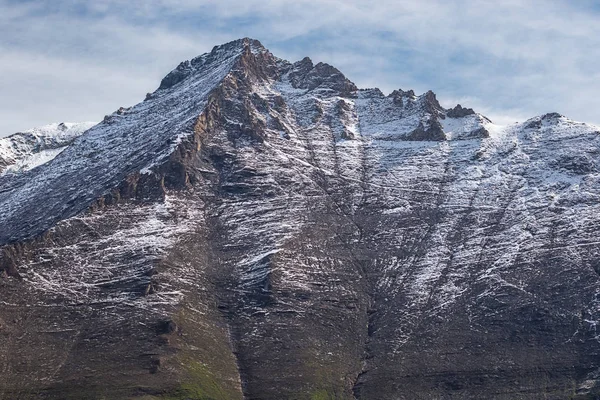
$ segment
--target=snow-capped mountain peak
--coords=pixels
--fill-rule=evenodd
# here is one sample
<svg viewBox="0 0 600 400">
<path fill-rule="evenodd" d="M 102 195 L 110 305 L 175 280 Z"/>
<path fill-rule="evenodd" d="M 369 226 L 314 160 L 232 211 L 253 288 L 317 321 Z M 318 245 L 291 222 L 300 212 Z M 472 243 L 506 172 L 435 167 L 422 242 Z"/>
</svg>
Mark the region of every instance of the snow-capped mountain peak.
<svg viewBox="0 0 600 400">
<path fill-rule="evenodd" d="M 433 92 L 361 90 L 334 67 L 305 58 L 294 63 L 279 59 L 254 40 L 242 38 L 178 65 L 144 101 L 118 110 L 80 136 L 50 162 L 25 172 L 0 176 L 0 358 L 5 366 L 0 377 L 0 398 L 119 398 L 308 399 L 517 398 L 580 399 L 600 397 L 600 245 L 596 236 L 600 222 L 600 130 L 552 112 L 518 124 L 500 126 L 468 107 L 443 108 Z"/>
</svg>

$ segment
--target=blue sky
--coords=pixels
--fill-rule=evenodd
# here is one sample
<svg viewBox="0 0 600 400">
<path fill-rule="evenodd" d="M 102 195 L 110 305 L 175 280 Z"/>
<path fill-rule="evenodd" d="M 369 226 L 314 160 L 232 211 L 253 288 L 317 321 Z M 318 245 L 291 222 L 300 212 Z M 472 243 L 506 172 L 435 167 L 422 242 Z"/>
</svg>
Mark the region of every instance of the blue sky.
<svg viewBox="0 0 600 400">
<path fill-rule="evenodd" d="M 432 89 L 446 108 L 458 103 L 474 108 L 499 123 L 520 121 L 539 114 L 556 111 L 576 120 L 600 124 L 600 1 L 522 0 L 488 1 L 481 0 L 361 1 L 350 0 L 294 1 L 272 0 L 194 0 L 102 0 L 90 1 L 68 0 L 28 1 L 0 0 L 0 136 L 51 122 L 97 120 L 121 106 L 133 105 L 158 86 L 160 79 L 181 61 L 208 51 L 215 45 L 246 36 L 258 39 L 277 56 L 294 61 L 306 56 L 335 65 L 360 87 L 378 87 L 387 93 L 397 88 L 412 89 L 419 93 Z"/>
</svg>

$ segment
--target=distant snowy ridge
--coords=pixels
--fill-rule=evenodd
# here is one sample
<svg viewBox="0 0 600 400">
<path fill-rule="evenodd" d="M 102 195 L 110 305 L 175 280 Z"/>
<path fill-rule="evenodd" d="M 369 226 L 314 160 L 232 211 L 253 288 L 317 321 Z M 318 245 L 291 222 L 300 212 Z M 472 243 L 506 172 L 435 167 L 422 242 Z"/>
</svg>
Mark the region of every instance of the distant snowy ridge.
<svg viewBox="0 0 600 400">
<path fill-rule="evenodd" d="M 0 175 L 30 170 L 53 159 L 77 138 L 97 123 L 95 122 L 86 122 L 76 123 L 64 122 L 62 123 L 54 123 L 30 129 L 26 131 L 17 133 L 4 138 L 0 139 Z"/>
</svg>

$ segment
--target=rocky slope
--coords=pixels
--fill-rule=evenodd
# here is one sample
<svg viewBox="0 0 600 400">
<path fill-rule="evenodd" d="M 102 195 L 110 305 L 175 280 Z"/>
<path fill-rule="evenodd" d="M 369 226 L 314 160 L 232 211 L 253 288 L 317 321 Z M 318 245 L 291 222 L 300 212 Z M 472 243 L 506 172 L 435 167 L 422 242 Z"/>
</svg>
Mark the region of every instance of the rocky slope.
<svg viewBox="0 0 600 400">
<path fill-rule="evenodd" d="M 0 398 L 93 399 L 484 399 L 590 399 L 599 397 L 600 244 L 595 236 L 600 214 L 599 170 L 600 129 L 552 113 L 502 128 L 468 108 L 443 109 L 431 91 L 419 96 L 401 89 L 387 96 L 377 89 L 360 90 L 334 67 L 304 59 L 293 64 L 277 58 L 256 41 L 242 38 L 178 66 L 144 102 L 111 115 L 77 139 L 53 160 L 32 170 L 0 177 L 0 337 Z"/>
</svg>

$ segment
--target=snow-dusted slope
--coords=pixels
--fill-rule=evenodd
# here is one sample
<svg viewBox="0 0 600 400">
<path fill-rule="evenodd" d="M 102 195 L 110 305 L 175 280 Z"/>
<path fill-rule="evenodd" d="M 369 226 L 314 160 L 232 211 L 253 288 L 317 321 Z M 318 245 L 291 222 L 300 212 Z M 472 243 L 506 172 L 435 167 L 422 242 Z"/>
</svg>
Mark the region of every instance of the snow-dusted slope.
<svg viewBox="0 0 600 400">
<path fill-rule="evenodd" d="M 0 139 L 0 174 L 30 170 L 53 159 L 79 136 L 96 124 L 95 122 L 72 123 L 64 122 L 66 123 L 55 123 L 35 128 Z"/>
<path fill-rule="evenodd" d="M 35 177 L 27 172 L 17 178 L 0 180 L 0 208 L 7 210 L 0 215 L 0 226 L 11 227 L 0 232 L 0 243 L 14 240 L 40 233 L 58 221 L 83 210 L 101 196 L 106 194 L 130 174 L 167 159 L 181 138 L 193 133 L 195 121 L 206 106 L 209 94 L 220 84 L 242 54 L 244 48 L 237 43 L 217 47 L 210 53 L 181 64 L 163 80 L 159 89 L 149 96 L 147 100 L 129 109 L 120 109 L 78 138 L 49 164 L 43 165 L 35 170 Z M 41 202 L 46 205 L 42 208 L 38 207 Z"/>
<path fill-rule="evenodd" d="M 600 245 L 595 235 L 600 225 L 600 130 L 552 113 L 509 126 L 498 126 L 468 108 L 443 109 L 431 91 L 419 96 L 399 89 L 387 96 L 376 89 L 360 90 L 334 67 L 304 59 L 293 64 L 275 57 L 255 41 L 244 39 L 224 45 L 173 70 L 146 101 L 113 114 L 78 139 L 51 162 L 31 171 L 0 177 L 0 270 L 12 278 L 0 278 L 0 334 L 0 361 L 6 366 L 0 380 L 0 397 L 17 398 L 30 392 L 51 398 L 380 399 L 456 398 L 460 399 L 593 398 L 599 394 Z"/>
<path fill-rule="evenodd" d="M 364 226 L 375 226 L 366 242 L 375 253 L 388 255 L 376 259 L 375 302 L 382 306 L 372 321 L 374 331 L 369 340 L 373 349 L 383 345 L 388 351 L 384 356 L 373 350 L 367 360 L 360 391 L 365 398 L 377 398 L 386 386 L 389 394 L 394 392 L 389 376 L 393 374 L 396 387 L 437 386 L 434 377 L 438 377 L 439 393 L 456 392 L 459 398 L 477 398 L 470 389 L 465 392 L 464 379 L 444 375 L 458 368 L 485 386 L 490 378 L 477 378 L 481 372 L 501 368 L 496 389 L 488 388 L 478 394 L 483 398 L 518 398 L 518 394 L 502 394 L 513 375 L 517 390 L 537 392 L 514 370 L 529 371 L 537 363 L 529 357 L 546 359 L 545 364 L 549 370 L 578 369 L 562 363 L 581 351 L 596 354 L 600 346 L 596 325 L 600 314 L 598 268 L 599 243 L 594 233 L 599 228 L 600 199 L 598 159 L 600 132 L 598 128 L 551 114 L 502 128 L 486 123 L 490 138 L 442 142 L 407 142 L 371 141 L 366 149 L 372 168 L 368 178 L 369 191 L 378 201 L 364 210 L 367 215 L 382 213 L 383 217 L 368 216 Z M 425 364 L 430 377 L 413 377 L 411 371 Z M 573 392 L 587 393 L 588 388 L 582 382 L 574 384 Z M 576 372 L 587 378 L 595 376 L 594 367 Z M 566 392 L 557 391 L 548 398 L 565 398 Z M 523 341 L 528 342 L 531 350 L 516 350 Z M 588 350 L 576 350 L 579 343 Z"/>
</svg>

